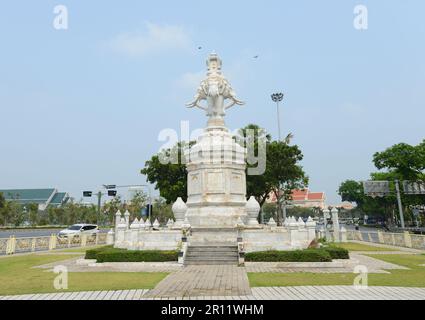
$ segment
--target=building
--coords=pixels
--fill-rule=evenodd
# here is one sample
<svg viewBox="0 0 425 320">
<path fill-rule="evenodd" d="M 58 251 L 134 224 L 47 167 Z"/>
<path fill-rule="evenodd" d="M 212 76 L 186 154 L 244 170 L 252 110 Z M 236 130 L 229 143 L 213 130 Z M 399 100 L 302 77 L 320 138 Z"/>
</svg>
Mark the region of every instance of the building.
<svg viewBox="0 0 425 320">
<path fill-rule="evenodd" d="M 39 210 L 44 211 L 48 206 L 59 207 L 65 204 L 70 200 L 70 196 L 65 192 L 58 192 L 58 190 L 53 188 L 49 188 L 45 189 L 0 189 L 0 193 L 2 193 L 4 197 L 7 201 L 15 201 L 23 205 L 27 204 L 34 203 L 38 204 Z"/>
<path fill-rule="evenodd" d="M 292 190 L 292 200 L 287 201 L 292 205 L 307 208 L 311 208 L 318 207 L 324 209 L 326 206 L 325 202 L 326 198 L 324 192 L 310 192 L 309 189 L 305 189 L 301 190 Z M 269 197 L 268 202 L 275 203 L 276 201 L 276 195 L 272 192 Z"/>
</svg>

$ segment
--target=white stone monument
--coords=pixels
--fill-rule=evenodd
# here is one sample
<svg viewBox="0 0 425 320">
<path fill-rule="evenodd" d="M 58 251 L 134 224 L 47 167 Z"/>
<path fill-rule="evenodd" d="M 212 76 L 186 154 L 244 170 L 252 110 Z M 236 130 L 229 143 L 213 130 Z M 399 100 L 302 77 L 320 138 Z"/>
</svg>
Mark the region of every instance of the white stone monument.
<svg viewBox="0 0 425 320">
<path fill-rule="evenodd" d="M 118 210 L 116 217 L 115 247 L 142 250 L 181 250 L 180 262 L 184 262 L 186 249 L 200 245 L 206 247 L 211 244 L 225 248 L 233 245 L 247 252 L 270 250 L 286 250 L 306 248 L 315 237 L 316 223 L 309 217 L 306 223 L 300 218 L 288 217 L 284 222 L 284 226 L 278 226 L 272 217 L 266 225 L 260 225 L 257 220 L 260 209 L 260 205 L 252 195 L 247 202 L 246 191 L 245 158 L 247 150 L 235 142 L 224 122 L 225 111 L 235 105 L 243 105 L 242 101 L 238 100 L 229 83 L 221 72 L 221 59 L 214 53 L 207 58 L 207 76 L 202 82 L 193 101 L 186 106 L 204 109 L 208 118 L 207 126 L 199 137 L 197 143 L 186 153 L 188 177 L 188 196 L 186 204 L 180 197 L 172 205 L 175 221 L 169 220 L 166 226 L 161 227 L 156 219 L 152 224 L 150 220 L 137 219 L 130 225 L 129 219 L 130 213 L 126 211 L 123 218 Z"/>
<path fill-rule="evenodd" d="M 247 214 L 245 210 L 246 198 L 245 157 L 246 150 L 235 142 L 225 125 L 224 118 L 226 110 L 235 105 L 243 105 L 242 101 L 238 100 L 229 83 L 222 74 L 221 69 L 222 63 L 217 54 L 213 53 L 208 57 L 207 64 L 208 69 L 206 79 L 202 81 L 193 102 L 186 105 L 190 107 L 197 107 L 206 111 L 208 118 L 207 127 L 198 139 L 197 143 L 192 147 L 186 156 L 188 160 L 187 166 L 188 176 L 188 199 L 186 204 L 188 208 L 186 215 L 192 227 L 225 228 L 235 226 L 240 218 L 244 223 L 248 223 Z M 206 107 L 201 104 L 202 100 L 206 100 Z M 225 105 L 226 100 L 230 100 L 229 104 Z"/>
</svg>

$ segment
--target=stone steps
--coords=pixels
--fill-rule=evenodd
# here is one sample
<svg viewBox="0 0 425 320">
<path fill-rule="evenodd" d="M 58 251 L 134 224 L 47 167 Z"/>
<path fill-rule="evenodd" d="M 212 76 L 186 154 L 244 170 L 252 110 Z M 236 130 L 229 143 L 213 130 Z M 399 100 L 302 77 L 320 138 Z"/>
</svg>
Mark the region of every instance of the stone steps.
<svg viewBox="0 0 425 320">
<path fill-rule="evenodd" d="M 204 245 L 190 245 L 189 244 L 184 263 L 186 265 L 237 265 L 238 261 L 238 249 L 236 245 L 231 245 L 227 244 L 221 245 L 217 244 L 213 245 Z"/>
</svg>

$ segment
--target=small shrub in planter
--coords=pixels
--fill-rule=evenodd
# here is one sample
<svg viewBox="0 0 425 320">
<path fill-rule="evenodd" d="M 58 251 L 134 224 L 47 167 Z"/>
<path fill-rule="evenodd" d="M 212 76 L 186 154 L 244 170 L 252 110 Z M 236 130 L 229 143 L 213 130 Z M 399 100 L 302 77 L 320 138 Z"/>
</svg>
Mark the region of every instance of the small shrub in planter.
<svg viewBox="0 0 425 320">
<path fill-rule="evenodd" d="M 331 262 L 332 260 L 331 255 L 327 251 L 320 249 L 304 249 L 306 250 L 282 251 L 273 250 L 267 251 L 246 253 L 245 257 L 245 261 L 262 262 Z"/>
</svg>

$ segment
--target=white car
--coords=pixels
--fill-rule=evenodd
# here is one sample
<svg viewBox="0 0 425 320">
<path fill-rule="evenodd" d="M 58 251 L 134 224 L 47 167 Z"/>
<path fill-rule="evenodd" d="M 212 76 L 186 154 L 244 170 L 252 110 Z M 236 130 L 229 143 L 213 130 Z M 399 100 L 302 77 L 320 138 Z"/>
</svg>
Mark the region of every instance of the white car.
<svg viewBox="0 0 425 320">
<path fill-rule="evenodd" d="M 63 238 L 78 236 L 85 234 L 91 236 L 95 236 L 98 232 L 99 234 L 99 229 L 97 225 L 91 224 L 76 224 L 72 225 L 66 229 L 62 230 L 58 233 L 58 237 Z"/>
</svg>

